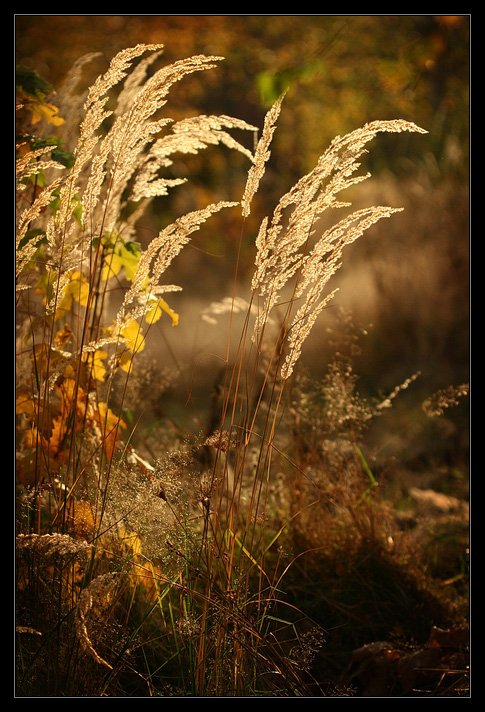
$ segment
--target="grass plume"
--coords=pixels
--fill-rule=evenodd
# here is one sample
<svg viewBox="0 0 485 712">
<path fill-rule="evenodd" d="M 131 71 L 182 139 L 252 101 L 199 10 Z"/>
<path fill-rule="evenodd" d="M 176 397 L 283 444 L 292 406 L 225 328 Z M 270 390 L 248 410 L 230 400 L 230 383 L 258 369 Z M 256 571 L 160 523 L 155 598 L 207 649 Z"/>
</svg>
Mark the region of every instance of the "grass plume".
<svg viewBox="0 0 485 712">
<path fill-rule="evenodd" d="M 339 194 L 370 176 L 357 174 L 367 144 L 381 132 L 426 132 L 412 123 L 400 120 L 374 122 L 333 141 L 314 167 L 281 197 L 271 215 L 263 218 L 254 241 L 254 272 L 247 300 L 234 295 L 206 307 L 204 317 L 213 325 L 216 313 L 243 314 L 242 331 L 234 336 L 232 320 L 226 342 L 235 346 L 235 359 L 225 361 L 211 426 L 203 433 L 178 433 L 170 426 L 156 433 L 155 453 L 137 448 L 145 443 L 130 403 L 130 390 L 144 367 L 143 354 L 152 325 L 164 318 L 175 327 L 181 318 L 165 299 L 183 286 L 165 283 L 167 272 L 197 231 L 221 211 L 238 208 L 243 235 L 271 154 L 271 145 L 285 94 L 269 110 L 254 151 L 233 136 L 234 130 L 255 138 L 257 128 L 235 117 L 202 115 L 175 120 L 166 115 L 171 87 L 191 74 L 215 69 L 222 58 L 199 55 L 160 67 L 164 46 L 150 43 L 121 51 L 84 94 L 77 94 L 83 69 L 96 55 L 79 59 L 59 93 L 59 131 L 72 150 L 54 154 L 51 142 L 38 149 L 31 140 L 28 106 L 19 106 L 17 260 L 17 539 L 20 634 L 18 688 L 21 695 L 79 694 L 89 696 L 115 695 L 126 686 L 148 695 L 245 696 L 313 696 L 322 692 L 308 674 L 326 635 L 283 594 L 285 577 L 306 553 L 286 554 L 282 545 L 288 531 L 295 541 L 323 501 L 332 503 L 365 530 L 368 522 L 360 505 L 371 491 L 372 474 L 349 430 L 349 423 L 362 425 L 390 404 L 400 389 L 371 407 L 354 396 L 354 376 L 347 362 L 337 361 L 323 384 L 327 414 L 324 430 L 326 472 L 315 477 L 308 443 L 298 452 L 305 420 L 304 393 L 288 408 L 285 398 L 309 332 L 336 291 L 327 289 L 348 247 L 378 221 L 392 216 L 399 208 L 374 206 L 350 212 L 322 230 L 324 212 L 352 207 Z M 187 180 L 172 175 L 175 157 L 223 146 L 248 160 L 248 176 L 239 201 L 220 200 L 180 216 L 159 231 L 144 248 L 137 240 L 137 220 L 151 205 Z"/>
</svg>

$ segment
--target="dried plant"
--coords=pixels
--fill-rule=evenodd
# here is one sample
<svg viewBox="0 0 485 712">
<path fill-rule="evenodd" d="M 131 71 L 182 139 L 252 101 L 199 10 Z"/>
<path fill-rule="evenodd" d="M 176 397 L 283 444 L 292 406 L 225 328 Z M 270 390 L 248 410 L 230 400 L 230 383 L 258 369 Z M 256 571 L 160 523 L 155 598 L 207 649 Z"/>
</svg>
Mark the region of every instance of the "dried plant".
<svg viewBox="0 0 485 712">
<path fill-rule="evenodd" d="M 343 138 L 337 137 L 321 157 L 313 170 L 299 181 L 279 202 L 274 211 L 271 222 L 264 218 L 257 239 L 256 269 L 252 283 L 253 290 L 260 296 L 265 296 L 265 302 L 255 328 L 255 337 L 260 332 L 272 308 L 281 297 L 282 290 L 291 278 L 296 275 L 295 285 L 292 291 L 292 300 L 299 300 L 304 296 L 304 301 L 288 326 L 290 350 L 282 369 L 283 379 L 289 377 L 300 354 L 303 343 L 320 313 L 335 293 L 322 296 L 330 279 L 339 268 L 344 246 L 352 243 L 377 221 L 394 213 L 400 209 L 377 206 L 364 209 L 347 216 L 325 231 L 313 247 L 309 248 L 310 241 L 317 229 L 319 219 L 327 209 L 348 207 L 349 203 L 337 200 L 338 194 L 370 176 L 354 175 L 360 165 L 359 161 L 365 150 L 366 144 L 380 132 L 426 131 L 409 122 L 398 120 L 394 121 L 375 121 Z M 287 223 L 283 225 L 284 212 L 291 208 Z"/>
<path fill-rule="evenodd" d="M 91 637 L 88 628 L 88 620 L 91 616 L 97 624 L 102 623 L 103 619 L 113 600 L 116 583 L 112 574 L 96 577 L 83 591 L 76 609 L 77 620 L 76 621 L 78 637 L 82 645 L 92 656 L 97 663 L 112 670 L 112 666 L 97 653 L 91 641 Z"/>
<path fill-rule="evenodd" d="M 23 534 L 18 534 L 16 541 L 16 548 L 20 550 L 27 549 L 38 552 L 41 552 L 43 556 L 57 556 L 75 555 L 93 548 L 93 546 L 84 541 L 76 541 L 70 535 L 54 534 L 47 534 L 43 535 L 33 534 L 29 535 Z"/>
<path fill-rule="evenodd" d="M 260 689 L 295 695 L 308 688 L 301 671 L 308 668 L 321 643 L 320 631 L 288 639 L 279 610 L 281 580 L 291 564 L 278 558 L 275 570 L 266 565 L 283 531 L 298 512 L 274 474 L 274 462 L 285 458 L 277 429 L 282 420 L 283 393 L 313 325 L 335 292 L 326 289 L 341 264 L 343 250 L 383 217 L 389 217 L 400 208 L 374 206 L 349 213 L 319 234 L 319 221 L 327 210 L 349 208 L 339 194 L 368 177 L 356 174 L 367 145 L 380 132 L 425 132 L 409 121 L 375 121 L 331 143 L 314 168 L 280 199 L 272 214 L 262 220 L 255 242 L 255 268 L 248 300 L 233 296 L 204 310 L 204 318 L 214 324 L 214 314 L 243 312 L 245 318 L 233 364 L 226 362 L 214 428 L 194 444 L 188 436 L 169 434 L 162 457 L 141 456 L 131 442 L 135 429 L 123 413 L 131 381 L 150 326 L 163 316 L 176 326 L 180 317 L 165 300 L 165 295 L 182 287 L 163 283 L 169 267 L 200 228 L 219 211 L 240 206 L 244 226 L 271 155 L 271 142 L 284 100 L 283 94 L 268 112 L 254 153 L 231 135 L 233 128 L 254 134 L 258 129 L 234 117 L 201 115 L 175 121 L 164 115 L 171 87 L 190 74 L 215 68 L 221 57 L 196 56 L 156 69 L 163 45 L 138 45 L 120 52 L 84 95 L 76 94 L 83 66 L 96 55 L 90 55 L 77 62 L 58 97 L 65 139 L 72 140 L 76 112 L 83 111 L 70 165 L 48 158 L 49 147 L 32 150 L 27 141 L 19 148 L 17 246 L 18 340 L 17 400 L 19 484 L 25 491 L 21 501 L 19 550 L 77 558 L 88 553 L 91 559 L 76 582 L 71 611 L 75 611 L 77 639 L 84 650 L 108 675 L 104 684 L 110 685 L 116 666 L 94 637 L 113 612 L 113 595 L 125 609 L 124 618 L 139 614 L 142 625 L 157 614 L 155 639 L 163 638 L 163 660 L 178 659 L 188 695 L 240 695 Z M 251 163 L 241 201 L 219 201 L 179 217 L 155 236 L 143 250 L 136 240 L 136 220 L 154 197 L 162 197 L 186 180 L 164 175 L 177 153 L 193 154 L 217 144 L 239 152 Z M 351 422 L 363 424 L 397 394 L 371 408 L 355 397 L 353 373 L 339 361 L 324 385 L 333 437 Z M 127 572 L 128 602 L 114 583 L 114 573 Z M 124 293 L 115 306 L 109 304 L 110 292 L 122 288 Z M 141 590 L 146 612 L 135 609 Z M 278 522 L 276 533 L 265 526 L 268 519 Z M 274 308 L 284 304 L 283 318 Z"/>
<path fill-rule="evenodd" d="M 27 313 L 26 321 L 19 328 L 33 345 L 32 354 L 35 377 L 32 388 L 28 372 L 19 387 L 18 412 L 25 420 L 25 444 L 43 448 L 44 456 L 36 458 L 37 471 L 28 476 L 34 481 L 52 480 L 50 461 L 59 460 L 62 451 L 68 472 L 63 476 L 70 493 L 86 467 L 67 444 L 72 434 L 78 438 L 81 431 L 94 436 L 95 452 L 85 454 L 90 468 L 95 467 L 101 442 L 108 460 L 114 455 L 124 423 L 101 398 L 103 390 L 108 398 L 113 377 L 120 371 L 130 374 L 133 355 L 144 349 L 143 319 L 148 326 L 166 313 L 176 325 L 178 317 L 160 295 L 180 287 L 158 283 L 170 264 L 197 229 L 215 212 L 234 203 L 221 202 L 182 217 L 159 233 L 144 252 L 133 239 L 133 222 L 125 224 L 122 237 L 120 219 L 128 205 L 135 205 L 162 194 L 181 181 L 166 181 L 158 172 L 169 165 L 173 152 L 196 152 L 211 144 L 223 143 L 253 159 L 251 153 L 226 132 L 231 128 L 255 131 L 244 122 L 228 117 L 199 117 L 174 123 L 171 134 L 164 131 L 172 122 L 170 118 L 156 116 L 165 106 L 170 88 L 190 73 L 213 68 L 220 58 L 197 56 L 154 71 L 147 79 L 147 71 L 160 56 L 162 45 L 141 45 L 118 53 L 105 73 L 97 78 L 84 99 L 82 119 L 70 169 L 42 156 L 49 148 L 23 153 L 18 160 L 19 195 L 26 196 L 40 172 L 46 186 L 19 215 L 17 237 L 17 286 L 20 297 L 18 314 Z M 122 277 L 129 280 L 124 299 L 111 325 L 102 322 L 110 290 Z M 79 70 L 92 56 L 77 63 L 60 98 L 69 101 L 70 90 L 79 80 Z M 108 101 L 113 102 L 113 91 L 125 80 L 115 108 L 106 109 Z M 49 170 L 62 169 L 65 175 L 48 183 Z M 86 383 L 80 374 L 87 369 L 91 373 Z M 32 322 L 32 308 L 38 310 L 38 317 Z"/>
<path fill-rule="evenodd" d="M 450 386 L 445 389 L 441 389 L 423 402 L 423 410 L 428 416 L 432 417 L 442 415 L 445 410 L 450 407 L 456 406 L 464 396 L 468 395 L 469 391 L 469 384 L 463 384 L 459 386 Z"/>
<path fill-rule="evenodd" d="M 143 251 L 135 239 L 135 220 L 153 198 L 162 196 L 187 179 L 166 179 L 162 172 L 171 166 L 174 154 L 195 153 L 217 143 L 241 152 L 252 162 L 252 153 L 229 134 L 231 128 L 254 133 L 256 129 L 241 120 L 225 116 L 201 116 L 174 121 L 163 114 L 172 85 L 192 73 L 214 68 L 221 58 L 197 56 L 155 69 L 163 45 L 140 45 L 120 52 L 84 95 L 77 93 L 81 78 L 81 69 L 97 55 L 80 58 L 59 94 L 59 131 L 66 142 L 78 136 L 70 158 L 57 161 L 48 157 L 52 143 L 37 149 L 31 139 L 28 109 L 18 128 L 26 137 L 18 146 L 17 176 L 19 205 L 17 225 L 18 365 L 17 373 L 18 481 L 27 493 L 19 498 L 19 524 L 22 528 L 21 551 L 50 547 L 54 557 L 69 552 L 73 562 L 84 545 L 93 549 L 93 562 L 112 557 L 132 558 L 132 564 L 142 566 L 157 551 L 159 563 L 173 559 L 173 552 L 160 552 L 160 542 L 169 539 L 177 544 L 184 538 L 184 525 L 177 518 L 185 505 L 174 500 L 168 479 L 179 475 L 147 462 L 121 440 L 122 434 L 130 437 L 121 413 L 134 358 L 145 346 L 144 330 L 165 314 L 176 324 L 178 317 L 162 296 L 180 287 L 159 283 L 173 260 L 205 221 L 217 211 L 236 204 L 223 201 L 179 218 L 165 229 Z M 124 282 L 125 296 L 110 324 L 106 319 L 110 291 Z M 81 531 L 90 539 L 88 545 L 73 539 Z M 93 654 L 95 649 L 86 634 L 81 636 Z M 81 613 L 89 592 L 89 585 L 79 605 Z M 150 522 L 146 500 L 152 503 Z M 160 491 L 169 492 L 169 499 L 160 497 Z M 97 569 L 94 565 L 85 582 Z"/>
</svg>

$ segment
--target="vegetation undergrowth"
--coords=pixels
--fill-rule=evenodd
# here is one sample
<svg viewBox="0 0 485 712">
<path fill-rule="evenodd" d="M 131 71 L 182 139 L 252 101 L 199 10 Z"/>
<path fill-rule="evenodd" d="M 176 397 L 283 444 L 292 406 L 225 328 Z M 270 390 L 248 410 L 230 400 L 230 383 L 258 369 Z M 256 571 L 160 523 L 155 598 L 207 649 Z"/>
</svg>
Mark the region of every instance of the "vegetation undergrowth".
<svg viewBox="0 0 485 712">
<path fill-rule="evenodd" d="M 378 500 L 378 480 L 363 451 L 362 434 L 417 377 L 416 373 L 388 395 L 370 402 L 358 396 L 352 362 L 358 343 L 344 313 L 346 344 L 337 345 L 325 379 L 316 383 L 297 368 L 302 348 L 316 321 L 335 294 L 326 287 L 340 266 L 344 249 L 377 222 L 400 209 L 375 205 L 352 212 L 339 194 L 369 177 L 357 173 L 368 143 L 381 132 L 426 132 L 407 120 L 376 121 L 332 142 L 314 167 L 281 197 L 270 216 L 263 218 L 254 241 L 254 272 L 248 296 L 239 297 L 236 253 L 233 294 L 218 306 L 231 314 L 226 356 L 216 399 L 217 408 L 208 432 L 178 433 L 169 424 L 157 434 L 159 450 L 153 457 L 144 451 L 130 386 L 144 375 L 143 354 L 153 325 L 161 319 L 180 322 L 168 296 L 182 287 L 163 283 L 164 275 L 197 230 L 220 211 L 231 211 L 243 237 L 267 162 L 284 95 L 268 110 L 262 130 L 230 116 L 201 116 L 172 120 L 164 114 L 171 87 L 189 74 L 214 69 L 221 57 L 195 56 L 158 69 L 162 45 L 141 45 L 120 52 L 84 95 L 79 93 L 82 71 L 92 55 L 80 59 L 53 100 L 47 84 L 24 67 L 18 70 L 17 179 L 17 366 L 16 370 L 17 556 L 17 692 L 18 696 L 313 696 L 337 693 L 337 650 L 331 665 L 322 656 L 335 610 L 347 610 L 350 630 L 364 611 L 351 600 L 362 579 L 369 586 L 363 593 L 375 602 L 385 575 L 406 600 L 395 527 L 395 516 Z M 244 155 L 248 162 L 248 176 L 239 201 L 223 200 L 180 216 L 143 247 L 137 238 L 136 222 L 152 203 L 187 180 L 172 175 L 175 155 L 192 154 L 218 144 Z M 467 393 L 465 384 L 442 395 L 443 407 Z M 343 215 L 320 231 L 322 214 L 337 210 Z M 232 317 L 243 308 L 245 316 L 240 334 L 234 329 Z M 425 604 L 419 596 L 400 617 Z M 364 568 L 372 560 L 376 587 Z M 251 149 L 232 135 L 250 136 Z M 454 607 L 435 595 L 444 611 Z M 392 599 L 379 599 L 391 609 Z"/>
</svg>

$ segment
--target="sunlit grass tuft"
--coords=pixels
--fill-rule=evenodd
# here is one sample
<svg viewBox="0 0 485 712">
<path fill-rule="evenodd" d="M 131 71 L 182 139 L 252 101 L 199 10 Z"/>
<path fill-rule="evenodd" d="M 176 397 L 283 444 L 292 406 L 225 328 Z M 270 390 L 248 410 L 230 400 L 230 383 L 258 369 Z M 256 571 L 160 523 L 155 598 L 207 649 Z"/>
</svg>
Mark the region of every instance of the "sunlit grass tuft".
<svg viewBox="0 0 485 712">
<path fill-rule="evenodd" d="M 326 634 L 285 592 L 285 582 L 307 553 L 336 542 L 347 527 L 355 527 L 360 540 L 388 541 L 388 532 L 372 496 L 379 483 L 360 445 L 361 434 L 415 376 L 387 396 L 370 403 L 358 395 L 351 357 L 338 350 L 323 381 L 314 383 L 295 371 L 309 333 L 336 292 L 328 286 L 341 264 L 346 249 L 376 223 L 401 209 L 375 205 L 335 218 L 330 228 L 318 229 L 322 214 L 351 207 L 339 194 L 370 176 L 357 174 L 367 144 L 381 132 L 426 132 L 406 120 L 376 121 L 332 142 L 314 168 L 282 196 L 271 215 L 263 218 L 254 241 L 254 272 L 249 293 L 204 306 L 206 319 L 214 325 L 216 313 L 229 312 L 227 351 L 214 400 L 210 428 L 196 432 L 180 432 L 169 419 L 150 435 L 143 431 L 142 406 L 165 397 L 177 376 L 165 368 L 164 358 L 148 369 L 144 358 L 152 327 L 162 319 L 175 328 L 184 317 L 172 308 L 169 295 L 183 287 L 165 282 L 166 273 L 203 225 L 221 211 L 230 211 L 244 236 L 253 200 L 264 177 L 277 120 L 284 107 L 284 94 L 270 110 L 253 149 L 233 137 L 233 129 L 256 139 L 257 128 L 229 116 L 202 116 L 174 121 L 166 115 L 171 86 L 191 73 L 215 69 L 221 58 L 198 56 L 160 67 L 162 45 L 141 45 L 120 52 L 79 101 L 72 93 L 80 81 L 79 68 L 91 58 L 81 59 L 60 93 L 56 126 L 72 153 L 54 154 L 51 140 L 31 140 L 32 99 L 25 88 L 19 110 L 17 273 L 17 391 L 18 690 L 20 696 L 86 695 L 307 696 L 323 694 L 311 671 Z M 143 247 L 137 239 L 137 221 L 155 198 L 162 198 L 187 179 L 170 177 L 176 154 L 193 154 L 219 144 L 242 154 L 248 162 L 248 179 L 240 201 L 222 200 L 179 216 Z M 238 312 L 244 316 L 241 330 L 236 332 L 232 318 Z"/>
</svg>

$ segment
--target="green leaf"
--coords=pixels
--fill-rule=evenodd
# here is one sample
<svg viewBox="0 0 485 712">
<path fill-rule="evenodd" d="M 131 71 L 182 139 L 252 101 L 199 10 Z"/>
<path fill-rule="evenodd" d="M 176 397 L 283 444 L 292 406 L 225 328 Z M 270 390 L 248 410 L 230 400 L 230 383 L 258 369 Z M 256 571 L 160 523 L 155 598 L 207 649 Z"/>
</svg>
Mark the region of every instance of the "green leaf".
<svg viewBox="0 0 485 712">
<path fill-rule="evenodd" d="M 53 136 L 49 136 L 42 138 L 32 136 L 30 141 L 32 150 L 35 150 L 49 146 L 52 146 L 51 155 L 52 159 L 60 163 L 69 169 L 73 167 L 74 163 L 74 156 L 73 152 L 64 150 L 63 145 L 61 140 Z"/>
<path fill-rule="evenodd" d="M 81 220 L 83 211 L 81 202 L 78 195 L 74 194 L 70 202 L 73 216 L 79 224 L 83 227 L 82 220 Z M 60 204 L 59 191 L 54 191 L 53 195 L 57 196 L 51 201 L 50 206 L 54 215 L 55 215 L 58 209 Z"/>
<path fill-rule="evenodd" d="M 361 463 L 371 483 L 372 487 L 378 486 L 378 483 L 369 467 L 369 466 L 363 454 L 358 445 L 355 445 L 355 449 Z"/>
<path fill-rule="evenodd" d="M 44 232 L 40 229 L 32 229 L 28 230 L 20 241 L 17 249 L 22 249 L 32 240 L 36 238 L 40 237 L 36 244 L 38 246 L 44 243 L 48 240 L 47 239 Z"/>
<path fill-rule="evenodd" d="M 113 245 L 113 253 L 106 257 L 105 262 L 105 267 L 103 273 L 103 279 L 107 279 L 117 274 L 123 268 L 127 279 L 131 281 L 134 277 L 138 266 L 141 255 L 141 247 L 138 243 L 131 241 L 124 242 L 120 241 L 114 246 L 117 236 L 114 234 L 103 236 L 104 243 L 109 247 Z"/>
<path fill-rule="evenodd" d="M 378 486 L 379 484 L 372 472 L 363 454 L 357 444 L 354 447 L 363 468 L 370 482 L 370 484 L 358 500 L 357 505 L 359 506 L 364 499 L 368 499 L 370 494 L 371 490 Z"/>
<path fill-rule="evenodd" d="M 42 100 L 53 91 L 53 87 L 34 70 L 23 65 L 17 65 L 16 70 L 16 86 L 28 97 L 38 100 Z"/>
</svg>

